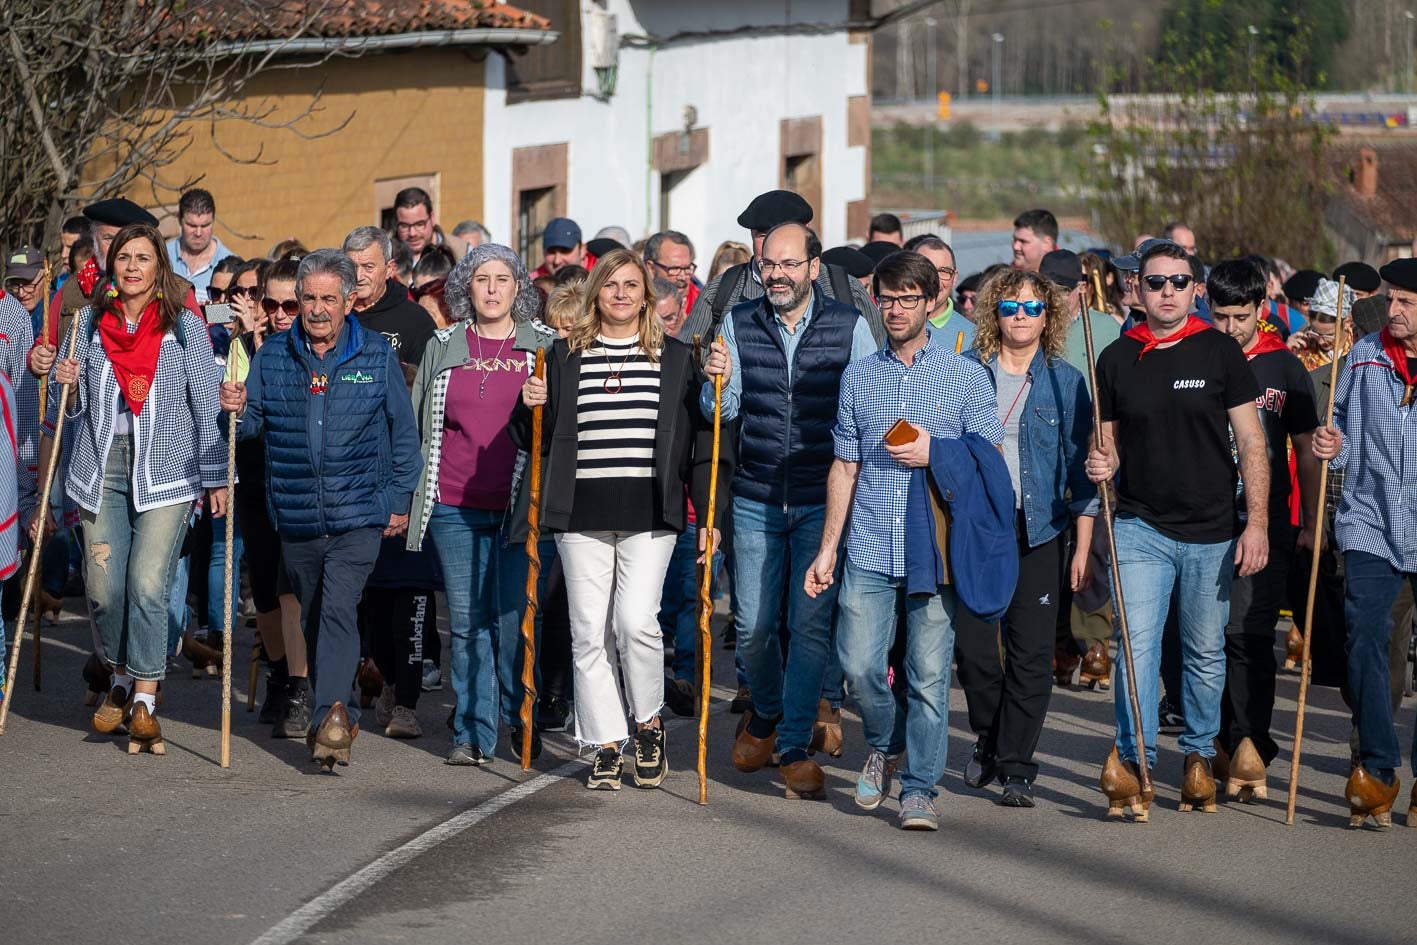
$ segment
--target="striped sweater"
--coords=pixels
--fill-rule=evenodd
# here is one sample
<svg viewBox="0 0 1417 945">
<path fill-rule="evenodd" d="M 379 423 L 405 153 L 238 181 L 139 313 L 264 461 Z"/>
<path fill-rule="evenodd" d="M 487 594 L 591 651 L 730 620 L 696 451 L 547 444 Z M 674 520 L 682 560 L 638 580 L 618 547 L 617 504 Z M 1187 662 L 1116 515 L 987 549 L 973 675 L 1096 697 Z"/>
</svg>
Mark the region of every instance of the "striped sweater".
<svg viewBox="0 0 1417 945">
<path fill-rule="evenodd" d="M 577 392 L 577 439 L 576 492 L 571 526 L 573 531 L 615 530 L 638 531 L 662 527 L 655 501 L 654 478 L 654 448 L 660 397 L 660 364 L 644 355 L 637 336 L 626 339 L 600 338 L 582 354 L 579 388 Z"/>
</svg>

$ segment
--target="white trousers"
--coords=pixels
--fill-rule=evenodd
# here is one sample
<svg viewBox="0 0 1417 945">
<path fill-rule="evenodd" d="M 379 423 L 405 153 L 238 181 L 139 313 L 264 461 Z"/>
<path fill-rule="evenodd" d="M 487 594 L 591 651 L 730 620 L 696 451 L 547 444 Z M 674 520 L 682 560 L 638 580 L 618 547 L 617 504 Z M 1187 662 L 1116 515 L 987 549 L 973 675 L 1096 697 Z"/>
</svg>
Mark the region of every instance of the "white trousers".
<svg viewBox="0 0 1417 945">
<path fill-rule="evenodd" d="M 664 695 L 663 642 L 658 617 L 663 586 L 677 537 L 673 531 L 644 532 L 603 531 L 556 534 L 567 594 L 574 666 L 576 738 L 583 745 L 619 744 L 628 740 L 627 709 L 639 724 L 649 722 L 661 711 Z M 622 696 L 617 679 L 615 653 L 627 692 Z"/>
</svg>

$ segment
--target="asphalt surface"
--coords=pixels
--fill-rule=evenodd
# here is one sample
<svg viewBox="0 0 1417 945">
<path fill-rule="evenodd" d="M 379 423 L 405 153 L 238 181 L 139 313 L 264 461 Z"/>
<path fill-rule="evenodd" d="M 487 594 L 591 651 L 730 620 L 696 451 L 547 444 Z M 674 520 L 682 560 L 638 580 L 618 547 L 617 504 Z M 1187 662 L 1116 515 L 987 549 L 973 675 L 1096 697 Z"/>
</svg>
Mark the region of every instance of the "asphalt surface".
<svg viewBox="0 0 1417 945">
<path fill-rule="evenodd" d="M 848 719 L 845 757 L 827 761 L 829 796 L 826 801 L 787 801 L 775 771 L 741 775 L 727 761 L 735 722 L 719 689 L 711 715 L 709 806 L 697 806 L 693 725 L 679 720 L 669 726 L 670 776 L 660 791 L 587 792 L 581 784 L 586 768 L 565 736 L 548 736 L 545 756 L 525 776 L 505 750 L 484 770 L 442 766 L 450 692 L 425 693 L 418 713 L 428 735 L 407 743 L 362 732 L 350 767 L 325 776 L 306 760 L 303 744 L 270 740 L 241 702 L 245 673 L 237 672 L 232 768 L 218 768 L 219 681 L 170 676 L 161 713 L 168 756 L 126 756 L 123 741 L 92 735 L 78 677 L 89 635 L 84 622 L 67 614 L 60 626 L 45 626 L 45 691 L 31 690 L 29 638 L 9 726 L 0 743 L 0 941 L 8 945 L 82 941 L 170 943 L 443 943 L 532 941 L 821 942 L 897 940 L 1020 942 L 1408 942 L 1413 938 L 1412 874 L 1417 864 L 1417 832 L 1399 824 L 1390 831 L 1345 830 L 1348 717 L 1335 689 L 1311 688 L 1296 827 L 1282 823 L 1297 676 L 1282 675 L 1275 729 L 1284 751 L 1271 768 L 1269 802 L 1222 805 L 1216 814 L 1176 812 L 1180 763 L 1174 737 L 1163 736 L 1151 824 L 1107 822 L 1096 778 L 1112 732 L 1110 694 L 1056 688 L 1042 744 L 1036 810 L 1012 810 L 992 804 L 998 790 L 970 791 L 957 773 L 971 745 L 960 691 L 953 692 L 949 770 L 941 786 L 939 833 L 906 833 L 894 828 L 895 801 L 870 814 L 853 807 L 850 788 L 865 754 L 858 724 Z M 713 671 L 720 687 L 732 684 L 731 654 L 718 650 Z M 1400 739 L 1410 746 L 1413 699 L 1403 704 Z"/>
</svg>

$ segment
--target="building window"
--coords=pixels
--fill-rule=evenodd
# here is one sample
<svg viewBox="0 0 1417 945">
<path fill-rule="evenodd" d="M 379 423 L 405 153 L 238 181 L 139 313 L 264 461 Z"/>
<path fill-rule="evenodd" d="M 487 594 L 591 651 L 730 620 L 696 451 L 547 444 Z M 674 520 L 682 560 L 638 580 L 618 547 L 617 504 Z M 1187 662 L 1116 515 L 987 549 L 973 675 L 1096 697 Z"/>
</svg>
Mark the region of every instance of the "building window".
<svg viewBox="0 0 1417 945">
<path fill-rule="evenodd" d="M 537 99 L 577 97 L 581 94 L 582 44 L 579 0 L 518 0 L 516 7 L 547 17 L 559 37 L 550 45 L 530 47 L 519 55 L 509 55 L 506 59 L 506 88 L 508 103 Z"/>
<path fill-rule="evenodd" d="M 518 226 L 519 240 L 518 251 L 523 260 L 539 259 L 540 249 L 540 241 L 548 223 L 555 215 L 555 187 L 547 187 L 521 191 L 518 196 Z M 532 254 L 534 250 L 538 253 L 536 258 Z"/>
<path fill-rule="evenodd" d="M 803 118 L 782 119 L 780 133 L 780 186 L 803 197 L 814 209 L 813 226 L 819 231 L 824 227 L 822 199 L 822 122 L 820 116 Z"/>
<path fill-rule="evenodd" d="M 556 144 L 512 149 L 512 182 L 511 205 L 513 209 L 513 232 L 508 243 L 516 248 L 531 269 L 542 257 L 541 236 L 551 218 L 567 215 L 568 144 Z"/>
</svg>

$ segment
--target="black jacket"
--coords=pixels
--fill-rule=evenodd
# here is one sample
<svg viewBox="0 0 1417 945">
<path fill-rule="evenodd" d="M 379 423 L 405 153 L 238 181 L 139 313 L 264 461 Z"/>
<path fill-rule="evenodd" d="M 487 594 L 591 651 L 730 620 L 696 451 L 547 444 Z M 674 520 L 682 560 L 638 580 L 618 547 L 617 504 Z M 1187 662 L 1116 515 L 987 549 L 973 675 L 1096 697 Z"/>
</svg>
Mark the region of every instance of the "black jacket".
<svg viewBox="0 0 1417 945">
<path fill-rule="evenodd" d="M 401 363 L 416 367 L 420 364 L 425 346 L 436 327 L 431 317 L 423 307 L 410 299 L 407 289 L 395 280 L 388 278 L 385 291 L 375 304 L 366 310 L 353 313 L 362 326 L 382 335 L 393 348 Z"/>
<path fill-rule="evenodd" d="M 693 361 L 691 345 L 666 337 L 660 372 L 660 399 L 654 451 L 655 484 L 666 524 L 680 532 L 686 527 L 685 484 L 697 510 L 707 510 L 712 459 L 713 432 L 711 420 L 705 420 L 699 408 L 699 395 L 706 377 Z M 541 528 L 563 532 L 569 527 L 575 491 L 578 431 L 575 395 L 579 388 L 581 354 L 570 352 L 566 340 L 557 339 L 547 361 L 548 402 L 543 416 L 541 507 Z M 721 523 L 729 501 L 734 464 L 730 437 L 721 436 L 715 517 Z M 530 449 L 532 411 L 519 401 L 509 422 L 508 433 L 519 448 Z"/>
</svg>

